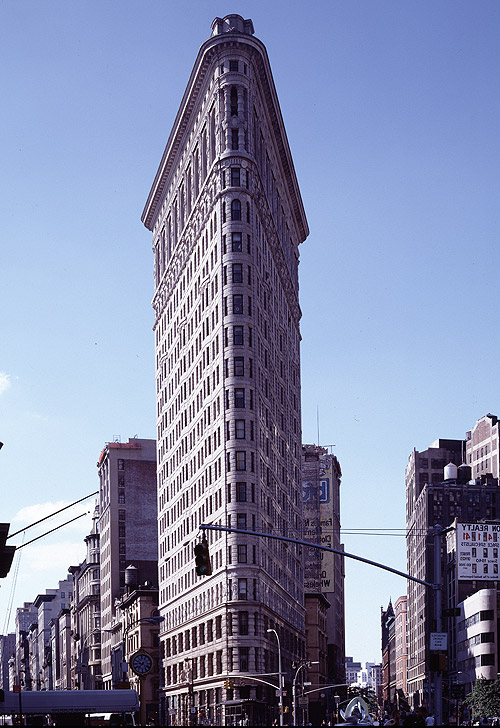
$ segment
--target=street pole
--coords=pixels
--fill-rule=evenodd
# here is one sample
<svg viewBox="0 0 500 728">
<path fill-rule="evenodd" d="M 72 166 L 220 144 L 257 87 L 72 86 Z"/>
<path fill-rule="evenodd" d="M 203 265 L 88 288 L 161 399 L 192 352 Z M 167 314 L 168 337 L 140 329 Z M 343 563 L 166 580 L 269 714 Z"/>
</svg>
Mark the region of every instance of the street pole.
<svg viewBox="0 0 500 728">
<path fill-rule="evenodd" d="M 296 687 L 297 677 L 301 669 L 305 667 L 305 663 L 298 667 L 294 676 L 292 686 L 293 713 L 293 726 L 297 726 L 297 714 L 296 693 Z"/>
<path fill-rule="evenodd" d="M 442 624 L 441 609 L 442 605 L 441 578 L 441 526 L 436 524 L 434 528 L 434 580 L 436 587 L 434 590 L 434 602 L 435 608 L 436 630 L 439 634 L 442 630 Z M 434 676 L 434 716 L 436 725 L 442 725 L 442 673 L 438 670 Z"/>
<path fill-rule="evenodd" d="M 296 693 L 296 688 L 297 678 L 300 671 L 303 667 L 308 667 L 314 664 L 319 664 L 319 661 L 306 661 L 299 665 L 296 671 L 293 679 L 292 688 L 293 716 L 293 726 L 297 726 L 297 716 Z"/>
<path fill-rule="evenodd" d="M 266 630 L 269 632 L 273 632 L 276 637 L 278 645 L 278 662 L 279 684 L 279 709 L 280 713 L 279 718 L 279 722 L 280 726 L 284 726 L 283 719 L 284 721 L 283 706 L 283 690 L 282 669 L 281 652 L 280 639 L 278 633 L 275 629 L 271 628 Z"/>
</svg>

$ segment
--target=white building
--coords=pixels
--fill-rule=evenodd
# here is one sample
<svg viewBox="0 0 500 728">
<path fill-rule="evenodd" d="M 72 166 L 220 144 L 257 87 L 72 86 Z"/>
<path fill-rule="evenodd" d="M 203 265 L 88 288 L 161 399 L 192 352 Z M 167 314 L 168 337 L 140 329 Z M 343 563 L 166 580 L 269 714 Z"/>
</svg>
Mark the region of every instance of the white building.
<svg viewBox="0 0 500 728">
<path fill-rule="evenodd" d="M 214 19 L 211 38 L 201 46 L 143 213 L 143 223 L 153 232 L 157 413 L 160 601 L 163 625 L 165 708 L 182 723 L 193 706 L 213 719 L 238 720 L 244 710 L 253 721 L 270 719 L 269 704 L 275 710 L 275 690 L 244 679 L 245 674 L 277 670 L 277 640 L 272 628 L 279 634 L 286 680 L 292 679 L 291 661 L 304 656 L 303 564 L 299 548 L 245 534 L 208 532 L 213 570 L 211 578 L 195 576 L 193 549 L 200 536 L 201 522 L 290 535 L 301 533 L 301 455 L 298 272 L 298 246 L 309 233 L 265 47 L 253 35 L 253 23 L 237 15 Z M 238 676 L 238 684 L 226 680 Z"/>
<path fill-rule="evenodd" d="M 496 680 L 498 673 L 498 630 L 497 621 L 499 596 L 496 589 L 489 588 L 480 590 L 470 596 L 459 605 L 461 614 L 458 620 L 457 631 L 457 665 L 458 669 L 457 682 L 467 686 L 467 691 L 471 690 L 476 680 L 482 678 L 489 680 Z"/>
</svg>

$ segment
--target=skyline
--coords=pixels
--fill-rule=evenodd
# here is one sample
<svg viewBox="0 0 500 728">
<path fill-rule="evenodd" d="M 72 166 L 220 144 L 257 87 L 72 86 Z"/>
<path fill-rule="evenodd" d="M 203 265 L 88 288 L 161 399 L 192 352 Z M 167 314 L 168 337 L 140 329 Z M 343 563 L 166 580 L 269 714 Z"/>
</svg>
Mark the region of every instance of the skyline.
<svg viewBox="0 0 500 728">
<path fill-rule="evenodd" d="M 486 287 L 497 267 L 499 126 L 500 104 L 495 90 L 499 63 L 497 43 L 500 9 L 491 1 L 472 8 L 469 3 L 316 2 L 309 11 L 286 4 L 193 2 L 188 23 L 182 9 L 152 0 L 146 14 L 137 2 L 97 4 L 68 5 L 57 0 L 46 4 L 5 2 L 2 7 L 2 80 L 9 102 L 2 111 L 4 174 L 2 178 L 2 302 L 0 378 L 0 478 L 10 495 L 2 516 L 15 529 L 51 504 L 73 501 L 98 488 L 96 461 L 107 440 L 155 436 L 151 237 L 139 218 L 199 46 L 209 35 L 212 18 L 234 12 L 253 20 L 256 36 L 266 44 L 311 233 L 301 248 L 302 442 L 332 445 L 342 467 L 341 504 L 342 531 L 404 529 L 404 469 L 413 446 L 422 451 L 437 437 L 461 438 L 487 412 L 498 414 L 498 397 L 491 393 L 491 362 L 500 349 L 494 329 L 498 306 Z M 380 661 L 380 608 L 407 591 L 404 580 L 346 560 L 346 653 L 359 660 Z M 15 607 L 37 596 L 29 592 L 49 562 L 54 566 L 43 589 L 57 586 L 56 569 L 84 558 L 83 538 L 90 528 L 90 516 L 23 551 Z M 344 534 L 345 550 L 406 570 L 405 538 Z M 0 618 L 3 622 L 11 575 L 0 584 Z M 93 510 L 91 499 L 81 510 Z"/>
</svg>

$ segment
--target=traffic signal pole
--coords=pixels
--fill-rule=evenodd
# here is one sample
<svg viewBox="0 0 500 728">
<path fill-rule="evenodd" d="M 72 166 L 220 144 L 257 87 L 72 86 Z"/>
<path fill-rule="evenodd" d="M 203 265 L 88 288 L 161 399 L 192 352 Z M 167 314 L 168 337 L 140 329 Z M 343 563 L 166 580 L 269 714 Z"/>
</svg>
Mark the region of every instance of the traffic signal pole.
<svg viewBox="0 0 500 728">
<path fill-rule="evenodd" d="M 221 531 L 256 536 L 293 543 L 316 549 L 333 553 L 365 563 L 369 565 L 377 567 L 418 583 L 437 591 L 441 589 L 441 583 L 434 584 L 418 578 L 389 566 L 367 559 L 363 557 L 340 550 L 303 540 L 245 529 L 241 529 L 223 526 L 219 526 L 207 524 L 200 524 L 199 529 L 206 530 Z"/>
<path fill-rule="evenodd" d="M 202 524 L 198 527 L 203 530 L 203 541 L 206 541 L 205 531 L 208 530 L 238 533 L 293 543 L 337 554 L 382 569 L 423 585 L 433 590 L 436 615 L 436 623 L 439 632 L 441 629 L 441 582 L 440 537 L 443 532 L 440 526 L 436 526 L 434 534 L 435 562 L 435 583 L 428 582 L 384 564 L 334 548 L 321 545 L 308 541 L 246 529 L 242 529 L 206 524 Z M 434 683 L 434 704 L 436 725 L 440 724 L 442 713 L 442 673 L 436 673 Z"/>
</svg>

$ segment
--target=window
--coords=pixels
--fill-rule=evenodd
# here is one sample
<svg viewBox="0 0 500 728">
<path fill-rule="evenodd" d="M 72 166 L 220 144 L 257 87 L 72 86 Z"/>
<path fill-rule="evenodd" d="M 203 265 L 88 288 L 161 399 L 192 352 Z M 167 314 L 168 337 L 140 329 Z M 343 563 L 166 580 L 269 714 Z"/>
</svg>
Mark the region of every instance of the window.
<svg viewBox="0 0 500 728">
<path fill-rule="evenodd" d="M 236 470 L 239 471 L 245 471 L 246 469 L 246 452 L 244 451 L 236 451 L 235 455 L 236 459 Z"/>
<path fill-rule="evenodd" d="M 247 583 L 247 579 L 245 578 L 239 578 L 238 581 L 238 599 L 242 600 L 246 600 L 248 596 Z"/>
<path fill-rule="evenodd" d="M 237 562 L 240 563 L 247 563 L 247 545 L 245 544 L 239 544 L 237 548 Z"/>
<path fill-rule="evenodd" d="M 247 528 L 247 517 L 246 513 L 238 513 L 237 516 L 237 529 L 244 530 L 248 529 Z"/>
<path fill-rule="evenodd" d="M 240 179 L 240 168 L 238 167 L 231 167 L 231 186 L 233 187 L 237 187 L 241 186 Z M 234 130 L 233 129 L 233 134 L 236 131 L 236 135 L 238 132 L 238 130 Z"/>
<path fill-rule="evenodd" d="M 126 517 L 126 513 L 125 510 L 119 510 L 118 513 L 119 521 L 124 521 Z"/>
<path fill-rule="evenodd" d="M 244 672 L 248 672 L 249 668 L 249 647 L 239 647 L 239 667 L 240 671 Z"/>
<path fill-rule="evenodd" d="M 240 611 L 238 614 L 238 630 L 240 635 L 249 635 L 248 626 L 249 621 L 248 618 L 248 611 Z"/>
<path fill-rule="evenodd" d="M 239 68 L 239 61 L 237 60 L 230 60 L 229 63 L 229 68 L 230 72 L 238 72 Z"/>
<path fill-rule="evenodd" d="M 236 485 L 236 501 L 239 502 L 246 502 L 247 500 L 247 484 L 244 482 L 237 482 Z"/>
<path fill-rule="evenodd" d="M 234 393 L 234 406 L 238 408 L 244 408 L 245 406 L 245 389 L 243 388 L 235 388 Z"/>
<path fill-rule="evenodd" d="M 237 295 L 233 295 L 233 313 L 236 314 L 243 314 L 243 295 L 239 294 L 235 294 Z"/>
<path fill-rule="evenodd" d="M 244 333 L 243 326 L 234 326 L 233 329 L 233 341 L 234 345 L 244 345 Z"/>
<path fill-rule="evenodd" d="M 237 420 L 235 420 L 235 438 L 238 439 L 245 439 L 245 420 L 241 419 Z"/>
<path fill-rule="evenodd" d="M 236 87 L 232 87 L 231 90 L 230 94 L 231 116 L 237 116 L 238 114 L 238 96 Z"/>
<path fill-rule="evenodd" d="M 244 376 L 244 357 L 234 357 L 234 376 Z"/>
<path fill-rule="evenodd" d="M 120 525 L 119 523 L 119 537 L 121 538 L 125 538 L 126 535 L 125 524 L 121 523 Z"/>
<path fill-rule="evenodd" d="M 232 235 L 232 252 L 242 252 L 242 233 L 240 232 L 233 232 Z"/>
<path fill-rule="evenodd" d="M 231 132 L 231 149 L 234 150 L 238 150 L 239 148 L 239 129 L 232 129 Z"/>
<path fill-rule="evenodd" d="M 240 221 L 241 219 L 241 203 L 239 199 L 234 199 L 231 203 L 231 220 L 234 221 Z"/>
<path fill-rule="evenodd" d="M 232 275 L 233 283 L 242 283 L 243 281 L 243 268 L 242 264 L 238 263 L 236 263 L 232 265 Z"/>
<path fill-rule="evenodd" d="M 120 470 L 123 471 L 124 469 L 124 460 L 122 459 L 118 459 L 117 462 L 117 467 L 120 472 Z"/>
<path fill-rule="evenodd" d="M 125 504 L 125 493 L 124 491 L 120 491 L 118 495 L 118 503 L 121 504 Z"/>
</svg>

